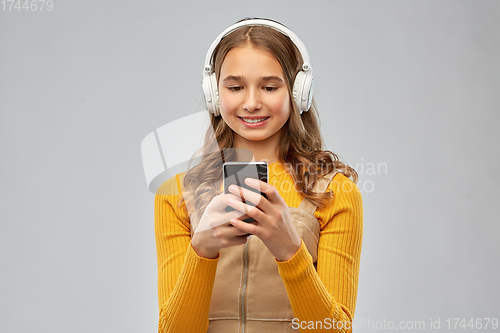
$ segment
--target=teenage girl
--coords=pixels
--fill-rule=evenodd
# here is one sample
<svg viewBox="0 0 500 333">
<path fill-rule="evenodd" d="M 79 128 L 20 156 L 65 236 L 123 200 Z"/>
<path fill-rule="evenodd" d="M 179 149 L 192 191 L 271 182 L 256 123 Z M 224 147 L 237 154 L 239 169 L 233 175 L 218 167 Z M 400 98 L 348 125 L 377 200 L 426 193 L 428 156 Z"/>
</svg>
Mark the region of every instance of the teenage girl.
<svg viewBox="0 0 500 333">
<path fill-rule="evenodd" d="M 290 30 L 275 21 L 259 19 L 245 19 L 228 28 L 214 42 L 208 53 L 204 70 L 203 87 L 214 135 L 206 135 L 203 158 L 197 166 L 166 181 L 155 195 L 155 229 L 158 259 L 159 332 L 351 332 L 356 303 L 363 224 L 362 198 L 357 185 L 358 176 L 355 170 L 340 161 L 334 153 L 323 149 L 316 106 L 312 96 L 312 68 L 304 45 Z M 269 183 L 247 178 L 245 184 L 264 193 L 267 197 L 240 187 L 230 187 L 230 194 L 222 194 L 222 162 L 246 159 L 241 151 L 250 151 L 254 160 L 268 162 Z M 256 221 L 249 223 L 241 221 L 250 217 Z M 234 207 L 234 211 L 226 212 L 226 206 Z M 215 146 L 218 153 L 209 153 Z M 247 201 L 257 204 L 253 208 Z"/>
</svg>

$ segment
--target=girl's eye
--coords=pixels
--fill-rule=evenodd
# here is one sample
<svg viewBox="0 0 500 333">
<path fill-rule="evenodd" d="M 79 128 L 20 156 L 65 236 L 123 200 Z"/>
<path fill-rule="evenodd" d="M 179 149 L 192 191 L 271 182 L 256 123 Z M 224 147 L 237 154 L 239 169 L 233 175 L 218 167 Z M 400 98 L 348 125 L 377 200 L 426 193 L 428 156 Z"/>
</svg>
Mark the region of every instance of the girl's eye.
<svg viewBox="0 0 500 333">
<path fill-rule="evenodd" d="M 273 87 L 269 86 L 270 87 L 264 87 L 265 90 L 269 92 L 270 92 L 274 91 L 278 89 L 277 87 Z"/>
<path fill-rule="evenodd" d="M 236 86 L 232 87 L 228 87 L 229 90 L 234 92 L 239 91 L 243 88 L 242 87 Z"/>
</svg>

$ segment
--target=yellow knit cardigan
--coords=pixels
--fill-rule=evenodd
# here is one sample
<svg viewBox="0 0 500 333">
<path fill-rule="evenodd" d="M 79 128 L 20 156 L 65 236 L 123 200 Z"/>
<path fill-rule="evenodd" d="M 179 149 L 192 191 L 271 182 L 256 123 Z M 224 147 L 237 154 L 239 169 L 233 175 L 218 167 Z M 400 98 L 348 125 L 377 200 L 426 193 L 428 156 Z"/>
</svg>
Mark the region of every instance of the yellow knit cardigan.
<svg viewBox="0 0 500 333">
<path fill-rule="evenodd" d="M 323 332 L 312 324 L 329 318 L 352 323 L 356 304 L 363 226 L 363 211 L 361 194 L 356 184 L 339 172 L 327 187 L 334 192 L 334 200 L 329 207 L 315 210 L 314 216 L 319 220 L 321 230 L 318 251 L 317 269 L 314 268 L 311 257 L 304 244 L 290 260 L 276 263 L 286 288 L 297 325 L 301 325 L 300 332 Z M 206 332 L 208 327 L 208 315 L 212 290 L 216 272 L 218 259 L 208 259 L 198 256 L 191 246 L 190 220 L 184 205 L 179 210 L 180 190 L 180 177 L 177 175 L 164 183 L 155 196 L 155 230 L 158 265 L 159 332 Z M 299 193 L 282 184 L 293 184 L 293 179 L 279 161 L 269 165 L 269 181 L 278 191 L 289 207 L 298 207 L 302 199 Z M 339 307 L 342 311 L 340 318 L 336 318 Z M 338 331 L 352 331 L 349 327 Z M 323 330 L 333 332 L 338 330 Z"/>
</svg>

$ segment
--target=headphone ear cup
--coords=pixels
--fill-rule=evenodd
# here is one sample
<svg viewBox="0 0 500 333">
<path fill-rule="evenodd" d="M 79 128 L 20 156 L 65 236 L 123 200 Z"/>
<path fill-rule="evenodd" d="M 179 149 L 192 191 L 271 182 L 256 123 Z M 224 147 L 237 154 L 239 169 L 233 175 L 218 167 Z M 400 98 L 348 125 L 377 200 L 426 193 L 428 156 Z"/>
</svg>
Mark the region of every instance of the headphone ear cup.
<svg viewBox="0 0 500 333">
<path fill-rule="evenodd" d="M 313 79 L 312 75 L 303 71 L 299 71 L 296 76 L 294 81 L 293 92 L 293 97 L 296 104 L 301 113 L 309 110 L 312 101 Z"/>
<path fill-rule="evenodd" d="M 306 73 L 303 91 L 303 96 L 302 100 L 303 104 L 303 111 L 305 112 L 309 110 L 312 102 L 314 84 L 314 80 L 313 76 L 309 73 Z"/>
<path fill-rule="evenodd" d="M 219 98 L 218 89 L 218 85 L 215 73 L 212 73 L 210 76 L 210 80 L 212 87 L 212 95 L 214 103 L 214 109 L 215 107 L 214 114 L 215 116 L 219 116 L 220 115 Z"/>
<path fill-rule="evenodd" d="M 301 115 L 302 111 L 300 108 L 299 98 L 301 98 L 297 96 L 301 96 L 302 78 L 303 72 L 301 71 L 299 71 L 296 76 L 294 80 L 293 91 L 292 90 L 293 96 L 293 98 L 300 112 Z"/>
<path fill-rule="evenodd" d="M 206 106 L 208 111 L 216 116 L 220 115 L 219 110 L 219 106 L 218 95 L 217 82 L 216 78 L 215 73 L 208 75 L 204 75 L 202 82 L 202 86 L 204 94 Z"/>
</svg>

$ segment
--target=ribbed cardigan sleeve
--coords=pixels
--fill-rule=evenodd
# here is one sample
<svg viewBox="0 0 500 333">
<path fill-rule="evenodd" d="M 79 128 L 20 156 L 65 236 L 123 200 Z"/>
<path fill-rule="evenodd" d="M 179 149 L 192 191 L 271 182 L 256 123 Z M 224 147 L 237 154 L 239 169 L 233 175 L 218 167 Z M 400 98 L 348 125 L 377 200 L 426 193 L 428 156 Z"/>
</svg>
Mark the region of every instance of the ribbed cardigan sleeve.
<svg viewBox="0 0 500 333">
<path fill-rule="evenodd" d="M 351 326 L 353 321 L 357 295 L 359 271 L 363 226 L 363 214 L 361 193 L 356 185 L 344 175 L 337 175 L 328 187 L 334 192 L 334 202 L 324 213 L 326 220 L 321 227 L 318 250 L 317 271 L 314 267 L 311 256 L 303 242 L 300 249 L 290 260 L 282 262 L 277 261 L 279 273 L 283 280 L 289 297 L 294 315 L 298 320 L 296 326 L 303 322 L 300 332 L 352 332 Z M 323 329 L 308 329 L 306 323 L 328 322 L 342 329 L 336 330 L 323 326 Z"/>
<path fill-rule="evenodd" d="M 154 213 L 158 268 L 158 290 L 159 314 L 158 333 L 177 332 L 206 332 L 208 327 L 208 314 L 218 259 L 208 259 L 198 256 L 191 246 L 191 239 L 189 219 L 185 206 L 179 206 L 180 194 L 169 194 L 181 192 L 175 188 L 179 182 L 178 175 L 162 185 L 155 197 Z"/>
</svg>

